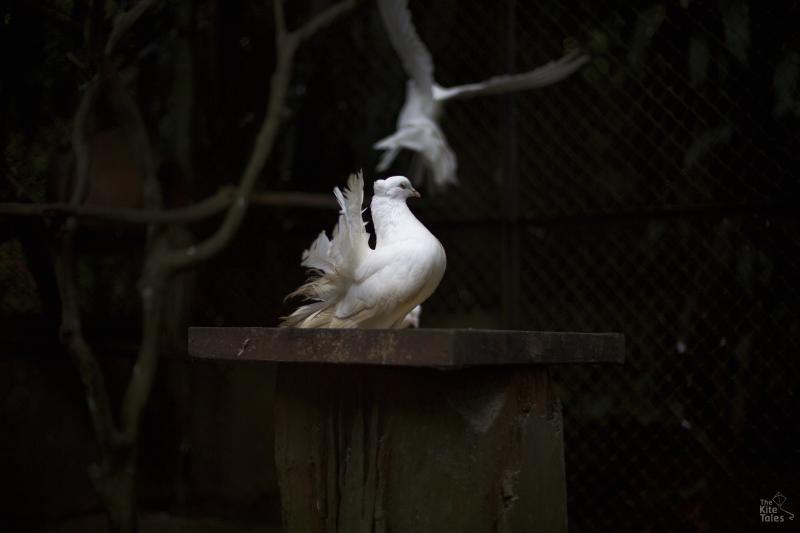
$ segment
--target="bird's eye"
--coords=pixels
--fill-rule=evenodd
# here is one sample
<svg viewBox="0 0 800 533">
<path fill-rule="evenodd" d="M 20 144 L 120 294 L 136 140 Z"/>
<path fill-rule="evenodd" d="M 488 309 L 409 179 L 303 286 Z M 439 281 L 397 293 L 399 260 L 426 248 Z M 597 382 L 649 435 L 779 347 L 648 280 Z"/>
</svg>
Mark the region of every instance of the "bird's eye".
<svg viewBox="0 0 800 533">
<path fill-rule="evenodd" d="M 401 186 L 401 188 L 406 189 L 407 187 L 405 183 L 402 183 Z"/>
</svg>

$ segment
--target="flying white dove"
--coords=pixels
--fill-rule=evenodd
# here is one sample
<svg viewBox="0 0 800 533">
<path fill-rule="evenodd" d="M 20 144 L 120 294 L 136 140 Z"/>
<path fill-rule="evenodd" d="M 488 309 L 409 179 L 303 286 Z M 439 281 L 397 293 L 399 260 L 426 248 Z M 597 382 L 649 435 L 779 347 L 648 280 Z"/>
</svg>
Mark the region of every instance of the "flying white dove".
<svg viewBox="0 0 800 533">
<path fill-rule="evenodd" d="M 338 223 L 330 240 L 323 231 L 303 255 L 301 264 L 311 270 L 311 278 L 288 297 L 300 295 L 313 302 L 300 307 L 282 321 L 281 327 L 316 328 L 371 328 L 398 329 L 402 327 L 408 313 L 431 295 L 438 285 L 445 271 L 446 259 L 442 245 L 411 212 L 406 204 L 407 198 L 420 196 L 406 177 L 396 176 L 374 182 L 374 193 L 370 207 L 376 235 L 375 249 L 369 248 L 369 238 L 362 215 L 363 179 L 360 173 L 351 175 L 344 193 L 337 187 L 334 192 L 341 209 Z"/>
<path fill-rule="evenodd" d="M 397 53 L 409 78 L 406 87 L 406 98 L 398 118 L 396 132 L 374 144 L 373 148 L 384 151 L 377 167 L 377 171 L 385 171 L 396 157 L 401 149 L 408 149 L 417 153 L 431 172 L 434 184 L 439 187 L 456 182 L 457 159 L 438 123 L 444 103 L 452 99 L 491 94 L 499 94 L 542 87 L 558 82 L 573 73 L 587 61 L 589 57 L 573 52 L 527 73 L 493 77 L 482 82 L 447 88 L 439 86 L 433 79 L 433 62 L 430 53 L 415 31 L 406 0 L 378 0 L 379 10 L 392 45 Z"/>
</svg>

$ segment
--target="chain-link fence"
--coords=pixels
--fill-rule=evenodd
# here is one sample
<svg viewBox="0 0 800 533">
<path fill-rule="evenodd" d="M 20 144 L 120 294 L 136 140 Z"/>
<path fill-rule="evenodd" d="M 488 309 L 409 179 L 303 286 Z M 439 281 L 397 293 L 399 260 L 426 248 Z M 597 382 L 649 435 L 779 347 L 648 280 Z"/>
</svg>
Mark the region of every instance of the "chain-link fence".
<svg viewBox="0 0 800 533">
<path fill-rule="evenodd" d="M 445 243 L 449 260 L 447 277 L 423 311 L 427 325 L 502 327 L 542 330 L 619 331 L 628 338 L 627 361 L 623 367 L 562 368 L 557 371 L 565 413 L 570 520 L 573 531 L 750 530 L 760 522 L 759 502 L 781 492 L 787 496 L 786 509 L 800 501 L 798 448 L 790 436 L 797 405 L 794 392 L 798 379 L 798 221 L 792 207 L 797 201 L 799 44 L 789 22 L 800 10 L 744 1 L 686 2 L 460 2 L 412 3 L 416 27 L 433 54 L 437 81 L 445 86 L 475 81 L 512 69 L 524 72 L 579 46 L 593 57 L 585 68 L 556 86 L 506 97 L 491 97 L 455 102 L 447 107 L 442 126 L 458 157 L 460 185 L 426 200 L 419 212 Z M 371 12 L 331 54 L 343 90 L 337 97 L 350 116 L 339 123 L 342 134 L 355 131 L 358 161 L 375 161 L 368 145 L 392 131 L 394 115 L 403 100 L 404 74 Z M 308 90 L 332 91 L 322 73 Z M 399 161 L 393 170 L 408 171 L 408 161 Z"/>
<path fill-rule="evenodd" d="M 437 82 L 446 86 L 481 80 L 503 72 L 529 70 L 578 47 L 592 56 L 589 64 L 555 86 L 518 94 L 452 102 L 445 111 L 442 127 L 458 158 L 459 185 L 435 194 L 426 186 L 416 210 L 442 241 L 448 253 L 448 271 L 439 289 L 424 307 L 422 325 L 620 332 L 628 339 L 625 365 L 557 368 L 565 419 L 570 528 L 574 531 L 752 530 L 760 521 L 759 502 L 782 492 L 787 510 L 800 511 L 799 454 L 795 433 L 800 329 L 798 189 L 800 44 L 795 27 L 800 6 L 741 0 L 698 1 L 492 2 L 444 0 L 411 3 L 416 28 L 433 54 Z M 301 52 L 290 104 L 295 113 L 270 167 L 271 188 L 330 190 L 338 178 L 363 165 L 369 176 L 378 158 L 370 145 L 391 132 L 404 97 L 405 76 L 371 3 Z M 274 324 L 279 300 L 300 281 L 299 252 L 321 228 L 333 225 L 334 214 L 264 210 L 252 213 L 233 248 L 204 270 L 195 324 Z M 235 88 L 256 64 L 262 82 L 265 53 L 250 53 L 232 70 L 230 95 L 220 97 L 216 134 L 228 145 L 248 146 L 255 126 L 242 118 L 263 108 L 263 93 L 237 99 Z M 19 293 L 35 289 L 16 262 L 20 251 L 8 242 L 0 250 L 0 280 L 17 288 L 2 297 L 6 314 L 37 312 Z M 239 21 L 242 32 L 233 42 L 268 48 L 269 10 L 257 3 Z M 220 172 L 212 142 L 199 152 L 200 168 L 214 169 L 215 179 L 228 179 L 232 172 Z M 391 170 L 407 173 L 410 159 L 406 153 Z"/>
</svg>

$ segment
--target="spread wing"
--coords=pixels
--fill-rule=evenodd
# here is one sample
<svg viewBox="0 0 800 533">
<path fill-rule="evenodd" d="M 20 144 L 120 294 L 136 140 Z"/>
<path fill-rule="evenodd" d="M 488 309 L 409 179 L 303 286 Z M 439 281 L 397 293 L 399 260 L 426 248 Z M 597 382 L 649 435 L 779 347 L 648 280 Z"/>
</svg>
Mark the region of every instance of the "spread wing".
<svg viewBox="0 0 800 533">
<path fill-rule="evenodd" d="M 407 0 L 379 0 L 378 5 L 388 36 L 407 74 L 414 82 L 420 96 L 430 100 L 432 105 L 433 95 L 433 62 L 429 51 L 418 35 L 413 24 Z"/>
<path fill-rule="evenodd" d="M 434 91 L 436 99 L 440 101 L 459 98 L 467 98 L 481 95 L 498 94 L 537 88 L 556 83 L 572 74 L 590 59 L 586 55 L 578 55 L 577 51 L 567 54 L 558 60 L 549 62 L 545 65 L 523 74 L 496 76 L 482 82 L 449 88 L 442 88 L 436 87 Z"/>
</svg>

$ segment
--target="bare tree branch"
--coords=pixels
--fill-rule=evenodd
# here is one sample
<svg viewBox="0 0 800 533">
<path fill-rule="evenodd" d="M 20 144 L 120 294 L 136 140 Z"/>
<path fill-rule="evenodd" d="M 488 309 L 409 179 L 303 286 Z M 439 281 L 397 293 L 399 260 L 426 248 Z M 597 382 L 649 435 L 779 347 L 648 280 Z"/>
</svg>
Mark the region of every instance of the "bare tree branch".
<svg viewBox="0 0 800 533">
<path fill-rule="evenodd" d="M 76 160 L 76 181 L 70 199 L 70 205 L 76 207 L 83 203 L 88 195 L 89 189 L 89 157 L 86 130 L 88 118 L 97 89 L 97 77 L 94 77 L 88 84 L 81 99 L 73 121 L 72 146 Z"/>
<path fill-rule="evenodd" d="M 141 0 L 129 10 L 120 12 L 115 18 L 112 30 L 105 47 L 105 55 L 110 57 L 113 53 L 116 45 L 120 39 L 157 0 Z"/>
<path fill-rule="evenodd" d="M 142 305 L 142 338 L 138 355 L 124 394 L 121 409 L 120 427 L 126 443 L 133 447 L 137 443 L 141 416 L 150 395 L 158 362 L 158 350 L 163 314 L 163 300 L 166 287 L 166 281 L 171 272 L 155 267 L 153 259 L 164 253 L 168 247 L 166 232 L 158 232 L 159 226 L 151 222 L 148 226 L 145 265 L 139 283 L 140 296 Z M 112 70 L 108 77 L 112 105 L 125 133 L 135 158 L 140 164 L 144 182 L 143 204 L 146 209 L 154 210 L 163 208 L 162 196 L 147 132 L 138 105 L 118 81 Z M 135 451 L 131 450 L 126 462 L 131 465 L 135 465 Z"/>
<path fill-rule="evenodd" d="M 0 203 L 0 214 L 24 217 L 55 216 L 74 216 L 80 218 L 103 220 L 135 224 L 167 224 L 200 222 L 221 212 L 228 208 L 236 196 L 236 188 L 230 185 L 222 188 L 213 195 L 197 203 L 184 207 L 167 210 L 158 210 L 127 208 L 116 208 L 92 205 L 83 205 L 75 207 L 68 203 Z M 321 209 L 330 209 L 337 208 L 337 204 L 331 195 L 327 194 L 290 191 L 267 191 L 251 193 L 250 204 L 256 206 Z"/>
<path fill-rule="evenodd" d="M 173 153 L 182 174 L 191 184 L 194 180 L 192 123 L 194 118 L 193 110 L 195 89 L 194 58 L 194 53 L 192 45 L 192 39 L 195 20 L 194 0 L 180 0 L 176 8 L 178 31 L 178 39 L 176 45 L 176 57 L 174 63 L 172 90 L 171 100 L 173 125 L 171 138 L 173 149 Z"/>
<path fill-rule="evenodd" d="M 140 282 L 140 296 L 142 304 L 142 340 L 137 358 L 123 398 L 120 425 L 125 441 L 131 443 L 137 442 L 142 412 L 149 398 L 158 364 L 158 350 L 164 305 L 163 300 L 166 287 L 166 281 L 170 273 L 155 260 L 168 250 L 166 235 L 162 232 L 149 248 Z"/>
<path fill-rule="evenodd" d="M 86 399 L 98 440 L 102 461 L 106 460 L 114 442 L 114 423 L 109 400 L 101 371 L 94 354 L 83 336 L 77 293 L 75 269 L 74 241 L 77 228 L 77 219 L 69 216 L 60 228 L 56 228 L 55 244 L 53 248 L 53 259 L 61 305 L 61 323 L 59 332 L 60 340 L 75 365 L 85 389 Z M 76 180 L 69 202 L 70 208 L 78 208 L 86 199 L 89 189 L 89 156 L 86 136 L 88 119 L 97 89 L 97 76 L 89 82 L 82 97 L 74 118 L 72 137 L 72 145 L 76 160 Z"/>
<path fill-rule="evenodd" d="M 56 204 L 67 216 L 55 239 L 54 259 L 62 305 L 61 341 L 72 358 L 86 389 L 87 401 L 100 447 L 101 464 L 91 470 L 95 487 L 109 514 L 112 528 L 127 532 L 136 528 L 134 475 L 140 420 L 151 391 L 158 362 L 158 349 L 163 313 L 163 302 L 167 280 L 177 271 L 210 258 L 228 244 L 239 227 L 253 196 L 254 187 L 273 149 L 279 128 L 286 116 L 284 105 L 291 78 L 295 52 L 300 44 L 356 5 L 356 0 L 346 0 L 325 10 L 293 33 L 287 32 L 281 0 L 275 0 L 276 48 L 276 67 L 271 79 L 267 109 L 250 157 L 236 189 L 223 190 L 216 199 L 181 210 L 162 211 L 161 196 L 147 133 L 137 104 L 117 82 L 109 59 L 119 39 L 156 0 L 142 0 L 131 9 L 117 16 L 99 63 L 103 76 L 95 76 L 90 82 L 78 107 L 73 126 L 73 148 L 77 162 L 77 179 L 68 204 Z M 74 246 L 78 217 L 92 214 L 113 217 L 127 217 L 149 225 L 146 259 L 140 282 L 140 294 L 142 305 L 142 341 L 123 399 L 119 426 L 115 424 L 103 377 L 96 358 L 83 337 L 77 298 Z M 145 181 L 144 210 L 107 209 L 84 205 L 89 192 L 90 160 L 86 136 L 89 113 L 102 79 L 108 85 L 113 106 L 139 162 Z M 165 218 L 180 216 L 205 216 L 218 210 L 223 203 L 227 210 L 224 220 L 211 236 L 197 245 L 171 251 L 166 231 L 158 231 Z M 26 211 L 17 204 L 4 204 L 12 214 L 29 214 L 37 208 L 42 215 L 54 209 L 54 204 L 28 205 Z"/>
<path fill-rule="evenodd" d="M 115 112 L 121 124 L 129 145 L 133 152 L 135 160 L 139 163 L 141 175 L 143 176 L 143 206 L 150 210 L 160 210 L 163 206 L 162 191 L 157 177 L 155 163 L 147 132 L 138 106 L 125 88 L 121 86 L 114 71 L 109 67 L 107 82 L 111 101 Z M 157 224 L 150 222 L 147 229 L 147 248 L 149 248 L 158 228 Z"/>
<path fill-rule="evenodd" d="M 17 179 L 10 170 L 6 167 L 4 163 L 0 162 L 0 169 L 2 169 L 2 174 L 5 179 L 13 190 L 14 196 L 26 203 L 18 205 L 28 205 L 33 202 L 33 197 Z M 0 209 L 0 214 L 3 214 L 2 209 Z M 4 205 L 1 202 L 0 205 Z"/>
<path fill-rule="evenodd" d="M 284 108 L 287 91 L 291 78 L 294 55 L 299 43 L 309 38 L 316 32 L 356 6 L 356 0 L 346 0 L 327 9 L 300 28 L 298 34 L 289 34 L 284 38 L 278 37 L 276 45 L 276 68 L 271 78 L 270 93 L 266 114 L 256 138 L 254 147 L 241 179 L 235 200 L 229 209 L 223 222 L 216 232 L 203 242 L 182 250 L 166 251 L 160 259 L 168 270 L 179 270 L 206 260 L 217 253 L 228 244 L 244 218 L 253 189 L 266 161 L 272 152 L 279 127 L 285 116 Z M 285 27 L 282 6 L 275 6 L 276 24 Z M 278 3 L 282 0 L 274 0 Z"/>
<path fill-rule="evenodd" d="M 137 224 L 161 224 L 195 222 L 201 221 L 222 211 L 231 204 L 234 194 L 234 188 L 229 186 L 222 189 L 212 196 L 200 202 L 187 207 L 168 210 L 153 210 L 130 208 L 116 208 L 92 205 L 83 205 L 75 207 L 68 203 L 46 203 L 38 204 L 16 203 L 0 203 L 0 214 L 28 217 L 33 216 L 74 216 L 80 218 L 94 219 Z"/>
<path fill-rule="evenodd" d="M 60 339 L 73 362 L 84 386 L 88 407 L 99 446 L 101 459 L 105 460 L 114 444 L 114 422 L 103 377 L 95 356 L 83 336 L 75 278 L 74 229 L 63 228 L 54 241 L 53 257 L 57 283 L 61 302 L 61 324 L 59 332 Z"/>
<path fill-rule="evenodd" d="M 89 82 L 79 104 L 73 124 L 72 143 L 76 159 L 76 183 L 70 201 L 73 206 L 78 206 L 85 201 L 89 188 L 89 157 L 85 134 L 90 110 L 96 93 L 100 77 L 95 76 Z M 153 4 L 156 0 L 142 0 L 129 10 L 121 12 L 115 18 L 111 33 L 106 41 L 105 52 L 106 57 L 110 57 L 117 42 Z"/>
<path fill-rule="evenodd" d="M 291 72 L 290 64 L 292 56 L 281 52 L 276 70 L 272 77 L 271 90 L 267 114 L 257 135 L 254 147 L 237 191 L 235 199 L 229 209 L 223 222 L 213 235 L 197 245 L 185 250 L 164 252 L 163 263 L 171 270 L 181 269 L 205 260 L 216 254 L 228 243 L 239 226 L 246 212 L 250 195 L 267 159 L 271 154 L 279 126 L 282 121 L 282 110 Z"/>
<path fill-rule="evenodd" d="M 325 27 L 329 25 L 345 13 L 351 10 L 357 5 L 359 0 L 346 0 L 330 6 L 325 10 L 315 16 L 292 33 L 296 36 L 299 44 L 308 39 Z M 275 0 L 277 4 L 282 0 Z"/>
<path fill-rule="evenodd" d="M 119 432 L 113 418 L 111 406 L 97 359 L 83 336 L 77 297 L 74 249 L 74 242 L 78 223 L 76 216 L 68 216 L 61 228 L 57 228 L 54 262 L 62 309 L 60 336 L 62 344 L 70 355 L 85 387 L 87 402 L 100 448 L 100 464 L 90 468 L 91 478 L 109 516 L 112 529 L 127 532 L 136 530 L 134 473 L 136 453 L 136 442 L 129 431 Z M 147 182 L 158 187 L 146 132 L 136 106 L 116 84 L 108 59 L 116 42 L 154 1 L 144 0 L 128 12 L 121 13 L 116 19 L 105 49 L 105 57 L 100 59 L 101 70 L 108 70 L 105 81 L 111 82 L 112 100 L 126 127 L 130 142 L 139 156 Z M 100 83 L 100 76 L 94 76 L 81 99 L 74 121 L 72 137 L 77 169 L 75 186 L 69 204 L 73 209 L 81 207 L 88 195 L 90 183 L 87 125 L 91 107 Z M 137 380 L 148 379 L 147 386 L 141 390 L 146 400 L 154 371 L 138 379 L 136 369 L 141 365 L 137 362 L 131 384 L 141 388 Z M 150 189 L 144 196 L 151 201 L 149 207 L 160 207 L 160 195 Z M 155 318 L 157 330 L 161 314 L 157 311 L 143 318 L 149 323 Z M 156 358 L 154 349 L 145 355 L 149 358 Z M 138 426 L 141 407 L 135 417 Z M 151 312 L 150 306 L 145 305 L 145 311 Z"/>
<path fill-rule="evenodd" d="M 338 209 L 338 205 L 335 199 L 329 194 L 312 193 L 288 191 L 277 191 L 273 192 L 258 192 L 251 194 L 250 203 L 255 206 L 286 207 L 312 208 L 315 209 Z"/>
<path fill-rule="evenodd" d="M 283 6 L 283 0 L 273 0 L 273 15 L 275 27 L 275 33 L 276 43 L 279 43 L 285 36 L 287 32 L 284 9 Z"/>
<path fill-rule="evenodd" d="M 148 209 L 160 209 L 163 205 L 161 193 L 156 173 L 156 167 L 147 132 L 138 106 L 131 97 L 127 90 L 121 86 L 115 74 L 111 73 L 108 80 L 110 97 L 115 113 L 121 124 L 135 159 L 139 164 L 141 173 L 144 178 L 143 205 Z"/>
</svg>

